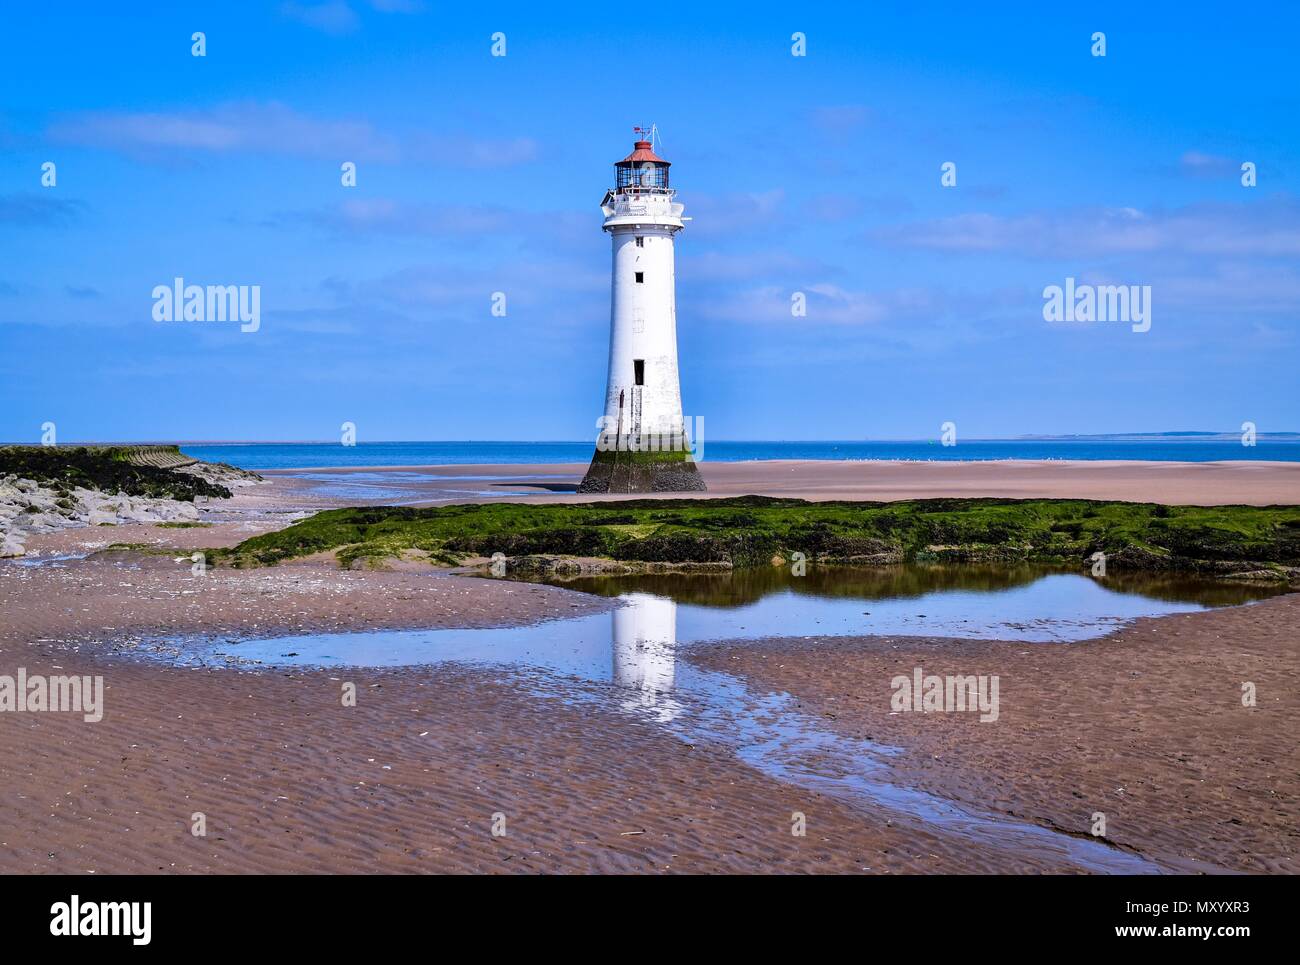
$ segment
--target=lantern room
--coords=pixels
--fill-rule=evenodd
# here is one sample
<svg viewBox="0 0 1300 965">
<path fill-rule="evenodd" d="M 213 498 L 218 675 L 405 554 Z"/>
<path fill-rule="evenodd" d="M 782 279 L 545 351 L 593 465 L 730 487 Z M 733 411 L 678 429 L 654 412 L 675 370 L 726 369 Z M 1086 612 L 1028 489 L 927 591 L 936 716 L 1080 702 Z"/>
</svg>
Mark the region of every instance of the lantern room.
<svg viewBox="0 0 1300 965">
<path fill-rule="evenodd" d="M 657 156 L 653 149 L 653 129 L 633 128 L 638 137 L 630 154 L 615 164 L 616 182 L 615 192 L 622 194 L 666 193 L 669 189 L 669 162 Z"/>
</svg>

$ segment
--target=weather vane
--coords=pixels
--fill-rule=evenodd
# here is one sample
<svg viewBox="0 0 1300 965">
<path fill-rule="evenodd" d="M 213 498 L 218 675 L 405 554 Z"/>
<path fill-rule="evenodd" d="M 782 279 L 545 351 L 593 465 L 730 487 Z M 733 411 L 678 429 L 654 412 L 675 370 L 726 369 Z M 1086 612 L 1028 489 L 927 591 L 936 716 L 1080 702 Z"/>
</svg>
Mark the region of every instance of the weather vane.
<svg viewBox="0 0 1300 965">
<path fill-rule="evenodd" d="M 655 142 L 658 138 L 657 125 L 653 124 L 647 127 L 645 126 L 634 126 L 633 130 L 639 140 L 646 140 L 650 142 L 653 150 Z"/>
</svg>

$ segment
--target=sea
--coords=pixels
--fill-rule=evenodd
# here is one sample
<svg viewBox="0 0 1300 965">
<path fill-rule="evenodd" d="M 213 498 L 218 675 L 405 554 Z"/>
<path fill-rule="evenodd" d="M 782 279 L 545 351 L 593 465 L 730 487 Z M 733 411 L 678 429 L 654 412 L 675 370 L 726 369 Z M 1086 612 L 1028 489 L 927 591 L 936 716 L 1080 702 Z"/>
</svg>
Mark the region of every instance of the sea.
<svg viewBox="0 0 1300 965">
<path fill-rule="evenodd" d="M 1170 438 L 1117 440 L 1032 439 L 1028 440 L 960 440 L 956 445 L 944 446 L 938 441 L 708 441 L 699 457 L 704 462 L 784 460 L 872 461 L 877 460 L 949 461 L 1032 460 L 1261 461 L 1300 462 L 1300 440 L 1258 440 L 1254 446 L 1243 446 L 1239 440 Z M 593 442 L 497 441 L 411 441 L 407 442 L 360 442 L 350 446 L 334 443 L 219 443 L 181 444 L 182 451 L 199 460 L 228 463 L 249 470 L 329 467 L 584 463 L 592 459 Z"/>
</svg>

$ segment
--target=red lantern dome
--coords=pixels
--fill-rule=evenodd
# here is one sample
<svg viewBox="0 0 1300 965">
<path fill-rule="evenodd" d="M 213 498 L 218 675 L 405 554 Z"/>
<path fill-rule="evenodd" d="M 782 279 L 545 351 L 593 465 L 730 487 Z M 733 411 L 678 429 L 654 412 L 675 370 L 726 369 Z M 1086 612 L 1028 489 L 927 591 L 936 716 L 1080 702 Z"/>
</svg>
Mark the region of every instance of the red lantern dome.
<svg viewBox="0 0 1300 965">
<path fill-rule="evenodd" d="M 656 155 L 653 148 L 654 129 L 647 130 L 639 127 L 633 129 L 638 135 L 632 153 L 615 164 L 616 188 L 617 193 L 651 193 L 668 190 L 669 186 L 669 172 L 670 162 Z"/>
</svg>

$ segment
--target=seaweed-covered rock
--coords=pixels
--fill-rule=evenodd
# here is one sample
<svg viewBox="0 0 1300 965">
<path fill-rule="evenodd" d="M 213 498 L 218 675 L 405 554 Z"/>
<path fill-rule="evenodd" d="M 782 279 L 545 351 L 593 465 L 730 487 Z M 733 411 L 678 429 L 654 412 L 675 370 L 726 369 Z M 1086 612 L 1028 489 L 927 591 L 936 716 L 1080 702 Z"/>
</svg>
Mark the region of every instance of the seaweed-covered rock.
<svg viewBox="0 0 1300 965">
<path fill-rule="evenodd" d="M 175 446 L 89 447 L 0 446 L 0 537 L 15 551 L 9 555 L 20 555 L 25 536 L 71 527 L 129 523 L 192 522 L 198 519 L 197 497 L 228 498 L 232 493 L 222 482 L 248 486 L 261 478 L 242 470 L 198 462 L 182 455 Z"/>
</svg>

